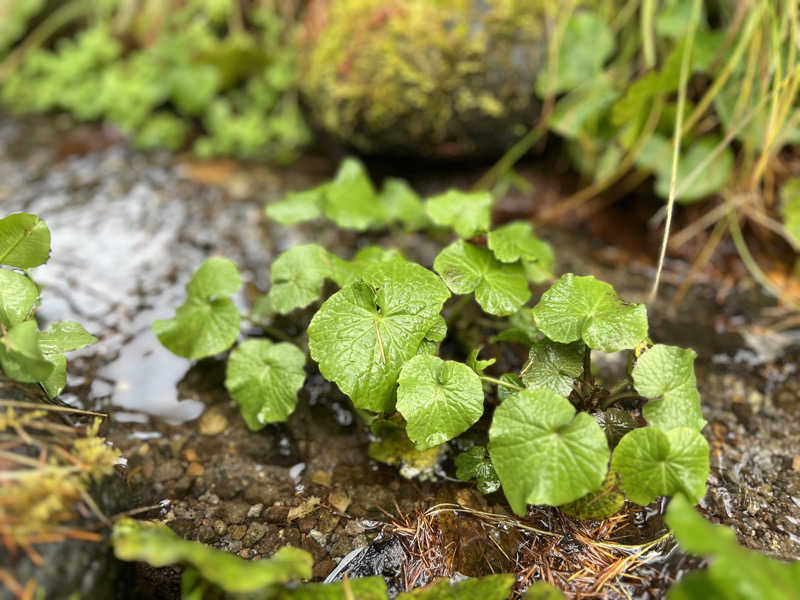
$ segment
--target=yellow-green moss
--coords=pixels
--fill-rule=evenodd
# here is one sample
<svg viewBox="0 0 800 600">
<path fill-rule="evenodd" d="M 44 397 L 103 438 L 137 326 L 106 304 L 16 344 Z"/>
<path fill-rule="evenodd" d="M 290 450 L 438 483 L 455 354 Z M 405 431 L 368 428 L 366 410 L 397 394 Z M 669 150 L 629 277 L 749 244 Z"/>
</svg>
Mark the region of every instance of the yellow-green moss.
<svg viewBox="0 0 800 600">
<path fill-rule="evenodd" d="M 546 0 L 339 0 L 330 3 L 327 21 L 321 32 L 309 41 L 303 86 L 308 104 L 321 126 L 365 153 L 386 151 L 443 156 L 459 156 L 497 151 L 526 130 L 535 119 L 538 109 L 531 90 L 545 57 L 544 18 Z"/>
</svg>

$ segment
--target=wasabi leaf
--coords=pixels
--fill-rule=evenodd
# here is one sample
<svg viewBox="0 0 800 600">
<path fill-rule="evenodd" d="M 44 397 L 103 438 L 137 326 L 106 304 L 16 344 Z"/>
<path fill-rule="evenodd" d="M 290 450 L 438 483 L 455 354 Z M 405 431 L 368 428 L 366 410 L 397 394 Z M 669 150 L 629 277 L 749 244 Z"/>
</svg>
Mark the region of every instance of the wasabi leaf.
<svg viewBox="0 0 800 600">
<path fill-rule="evenodd" d="M 678 163 L 677 181 L 678 191 L 675 199 L 684 204 L 692 203 L 702 199 L 720 190 L 730 179 L 733 170 L 734 160 L 733 154 L 729 148 L 725 149 L 704 168 L 701 175 L 694 178 L 687 187 L 680 184 L 715 150 L 721 138 L 712 134 L 696 140 L 689 145 L 682 153 Z M 655 192 L 663 198 L 668 198 L 671 178 L 671 161 L 667 163 L 659 163 L 655 170 L 656 176 Z"/>
<path fill-rule="evenodd" d="M 629 304 L 619 298 L 611 285 L 589 276 L 581 277 L 569 273 L 564 275 L 544 293 L 533 311 L 535 323 L 547 337 L 556 342 L 569 343 L 582 339 L 590 348 L 610 353 L 633 348 L 647 337 L 648 327 L 646 309 L 643 304 Z"/>
<path fill-rule="evenodd" d="M 709 467 L 709 446 L 701 434 L 694 429 L 678 428 L 666 432 L 652 427 L 645 427 L 631 431 L 622 438 L 614 451 L 611 468 L 620 474 L 622 487 L 628 498 L 644 507 L 659 496 L 684 493 L 694 502 L 698 501 L 705 493 Z"/>
<path fill-rule="evenodd" d="M 311 578 L 312 556 L 303 550 L 287 546 L 282 548 L 270 559 L 247 561 L 227 552 L 210 548 L 199 542 L 183 540 L 165 525 L 124 518 L 115 523 L 112 534 L 112 541 L 115 554 L 120 560 L 145 562 L 154 567 L 182 564 L 194 567 L 204 579 L 231 593 L 246 593 L 255 592 L 274 585 Z"/>
<path fill-rule="evenodd" d="M 418 355 L 406 362 L 399 374 L 396 407 L 407 421 L 407 435 L 415 443 L 417 450 L 423 451 L 446 442 L 462 433 L 479 420 L 483 413 L 483 386 L 478 376 L 469 366 L 453 361 L 445 361 L 435 356 Z"/>
<path fill-rule="evenodd" d="M 687 499 L 680 494 L 670 501 L 665 519 L 682 550 L 709 558 L 709 567 L 704 571 L 694 572 L 684 577 L 668 591 L 670 600 L 696 600 L 700 598 L 725 598 L 731 600 L 791 600 L 797 597 L 797 591 L 800 587 L 800 562 L 784 563 L 739 545 L 733 530 L 721 525 L 713 525 L 699 515 Z"/>
<path fill-rule="evenodd" d="M 282 253 L 272 264 L 270 272 L 271 286 L 267 296 L 272 309 L 279 314 L 287 314 L 298 308 L 303 308 L 316 301 L 321 297 L 325 278 L 334 278 L 334 258 L 327 250 L 316 244 L 297 245 Z"/>
<path fill-rule="evenodd" d="M 603 73 L 592 79 L 583 83 L 558 100 L 555 104 L 550 122 L 550 128 L 561 135 L 570 138 L 578 138 L 586 133 L 586 129 L 602 115 L 606 112 L 606 110 L 620 95 L 615 82 L 609 74 Z"/>
<path fill-rule="evenodd" d="M 507 264 L 497 261 L 489 250 L 459 240 L 442 250 L 434 261 L 434 268 L 446 283 L 450 290 L 457 294 L 466 294 L 474 291 L 476 300 L 486 312 L 496 315 L 507 315 L 519 310 L 531 295 L 521 264 Z"/>
<path fill-rule="evenodd" d="M 527 504 L 545 504 L 555 506 L 573 501 L 600 487 L 606 475 L 609 451 L 605 435 L 594 419 L 586 413 L 575 414 L 575 408 L 568 400 L 549 390 L 525 390 L 508 398 L 496 409 L 489 433 L 489 453 L 511 507 L 519 515 L 525 515 Z"/>
<path fill-rule="evenodd" d="M 35 320 L 28 320 L 11 327 L 0 335 L 0 365 L 7 376 L 22 382 L 38 382 L 46 379 L 54 369 L 54 365 L 42 354 L 38 340 L 39 333 L 37 324 Z"/>
<path fill-rule="evenodd" d="M 46 379 L 40 382 L 49 398 L 53 398 L 59 395 L 66 385 L 66 371 L 67 361 L 64 353 L 76 350 L 97 342 L 97 338 L 88 333 L 80 323 L 72 321 L 64 321 L 53 324 L 48 330 L 40 332 L 38 338 L 39 347 L 45 358 L 53 364 L 53 369 Z"/>
<path fill-rule="evenodd" d="M 388 222 L 400 222 L 407 231 L 416 231 L 429 225 L 429 220 L 425 211 L 425 206 L 420 197 L 406 181 L 398 178 L 388 178 L 384 183 L 378 198 L 385 213 L 385 217 Z"/>
<path fill-rule="evenodd" d="M 637 361 L 632 371 L 635 389 L 643 396 L 649 398 L 661 398 L 661 400 L 649 402 L 643 409 L 643 415 L 650 425 L 664 431 L 680 427 L 686 427 L 700 431 L 706 423 L 702 416 L 700 400 L 693 364 L 697 355 L 693 350 L 658 344 L 647 350 Z"/>
<path fill-rule="evenodd" d="M 514 579 L 514 574 L 504 574 L 500 575 L 490 575 L 474 579 L 470 579 L 456 583 L 451 583 L 447 581 L 399 594 L 395 600 L 463 600 L 468 599 L 493 600 L 506 600 L 510 594 Z"/>
<path fill-rule="evenodd" d="M 50 232 L 45 223 L 37 216 L 26 213 L 16 213 L 0 219 L 0 263 L 22 269 L 28 269 L 38 266 L 47 262 L 50 252 Z"/>
<path fill-rule="evenodd" d="M 575 380 L 583 374 L 583 362 L 585 351 L 585 345 L 581 342 L 574 342 L 570 344 L 562 344 L 546 339 L 541 339 L 534 342 L 530 349 L 528 362 L 522 376 L 525 386 L 530 389 L 544 389 L 552 391 L 567 398 L 572 391 Z"/>
<path fill-rule="evenodd" d="M 7 329 L 25 321 L 32 315 L 39 300 L 39 290 L 35 283 L 28 277 L 21 273 L 6 269 L 0 268 L 0 323 Z"/>
<path fill-rule="evenodd" d="M 263 339 L 245 341 L 232 351 L 228 360 L 225 385 L 232 397 L 239 405 L 244 419 L 251 430 L 261 429 L 268 423 L 284 421 L 293 411 L 297 402 L 297 394 L 305 380 L 305 354 L 294 345 L 286 342 L 276 343 Z"/>
<path fill-rule="evenodd" d="M 361 231 L 385 224 L 386 218 L 382 205 L 377 201 L 377 195 L 362 163 L 355 158 L 349 157 L 342 161 L 335 177 L 325 189 L 323 209 L 325 216 L 337 224 L 340 228 Z"/>
<path fill-rule="evenodd" d="M 312 220 L 321 215 L 322 211 L 321 207 L 323 202 L 327 183 L 305 191 L 288 193 L 285 198 L 277 202 L 265 206 L 265 215 L 284 226 L 291 226 Z"/>
<path fill-rule="evenodd" d="M 604 64 L 615 50 L 615 38 L 606 20 L 595 12 L 588 10 L 582 10 L 573 12 L 566 25 L 557 54 L 557 70 L 552 75 L 547 68 L 543 68 L 536 82 L 536 92 L 541 98 L 571 90 L 600 73 Z"/>
<path fill-rule="evenodd" d="M 342 391 L 350 397 L 356 407 L 377 412 L 393 410 L 395 402 L 394 394 L 397 377 L 403 364 L 415 355 L 428 332 L 437 325 L 443 303 L 449 296 L 447 288 L 437 276 L 419 265 L 400 260 L 369 264 L 364 271 L 363 281 L 346 286 L 326 300 L 313 318 L 308 328 L 309 348 L 312 358 L 319 363 L 323 376 L 336 383 Z"/>
<path fill-rule="evenodd" d="M 500 262 L 511 263 L 521 259 L 524 263 L 529 264 L 536 269 L 535 281 L 540 281 L 550 273 L 551 277 L 555 259 L 555 255 L 550 244 L 534 235 L 531 224 L 526 222 L 513 222 L 489 232 L 487 242 L 488 246 Z"/>
<path fill-rule="evenodd" d="M 469 481 L 475 478 L 477 488 L 482 494 L 487 495 L 497 491 L 501 486 L 500 481 L 488 456 L 484 446 L 475 446 L 455 457 L 456 477 L 462 481 Z"/>
<path fill-rule="evenodd" d="M 174 354 L 191 359 L 198 359 L 227 350 L 237 339 L 240 326 L 240 315 L 234 304 L 228 297 L 236 292 L 241 286 L 241 279 L 234 263 L 227 259 L 219 257 L 211 257 L 204 262 L 187 285 L 187 300 L 177 310 L 174 318 L 166 320 L 156 320 L 153 324 L 153 329 L 161 343 Z"/>
<path fill-rule="evenodd" d="M 448 191 L 428 199 L 425 208 L 428 217 L 437 225 L 452 228 L 461 238 L 469 238 L 488 231 L 490 223 L 490 210 L 492 202 L 492 195 L 487 192 L 480 192 L 470 193 L 453 190 Z"/>
</svg>

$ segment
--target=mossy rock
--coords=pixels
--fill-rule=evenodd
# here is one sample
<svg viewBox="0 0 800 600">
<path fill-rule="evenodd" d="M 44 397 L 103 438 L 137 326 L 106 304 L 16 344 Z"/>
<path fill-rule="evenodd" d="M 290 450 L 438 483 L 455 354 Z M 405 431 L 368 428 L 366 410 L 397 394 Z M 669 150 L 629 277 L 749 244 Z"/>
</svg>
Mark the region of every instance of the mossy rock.
<svg viewBox="0 0 800 600">
<path fill-rule="evenodd" d="M 454 158 L 498 155 L 534 124 L 541 108 L 533 92 L 536 77 L 546 63 L 545 15 L 547 0 L 320 0 L 313 3 L 307 14 L 303 90 L 314 120 L 332 135 L 362 152 L 445 158 Z"/>
</svg>

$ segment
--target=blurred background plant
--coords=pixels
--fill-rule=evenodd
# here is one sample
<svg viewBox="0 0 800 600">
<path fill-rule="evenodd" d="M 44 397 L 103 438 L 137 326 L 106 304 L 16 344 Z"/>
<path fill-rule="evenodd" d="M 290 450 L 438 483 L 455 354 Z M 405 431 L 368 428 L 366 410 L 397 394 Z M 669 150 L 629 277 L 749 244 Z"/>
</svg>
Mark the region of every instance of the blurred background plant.
<svg viewBox="0 0 800 600">
<path fill-rule="evenodd" d="M 311 124 L 324 136 L 365 154 L 457 159 L 501 159 L 476 182 L 477 189 L 507 189 L 515 164 L 535 146 L 566 155 L 581 182 L 572 195 L 547 208 L 532 200 L 535 220 L 551 221 L 569 214 L 586 220 L 636 189 L 689 207 L 670 241 L 671 250 L 695 261 L 675 300 L 679 300 L 727 237 L 756 281 L 791 303 L 798 303 L 796 254 L 800 246 L 800 186 L 795 178 L 800 160 L 794 147 L 800 139 L 798 40 L 798 6 L 790 0 L 436 0 L 120 0 L 86 1 L 0 0 L 0 102 L 16 113 L 66 111 L 78 119 L 110 122 L 138 148 L 190 149 L 200 158 L 223 156 L 284 162 L 312 145 Z M 656 210 L 651 227 L 662 225 L 667 210 Z"/>
<path fill-rule="evenodd" d="M 165 148 L 175 150 L 190 147 L 198 157 L 229 156 L 284 161 L 293 157 L 297 149 L 308 143 L 311 135 L 300 113 L 296 91 L 297 55 L 290 41 L 290 25 L 296 9 L 293 2 L 254 2 L 246 4 L 230 0 L 123 0 L 48 2 L 41 0 L 5 0 L 0 3 L 0 79 L 3 103 L 17 113 L 67 111 L 80 120 L 105 120 L 116 127 L 140 149 Z"/>
</svg>

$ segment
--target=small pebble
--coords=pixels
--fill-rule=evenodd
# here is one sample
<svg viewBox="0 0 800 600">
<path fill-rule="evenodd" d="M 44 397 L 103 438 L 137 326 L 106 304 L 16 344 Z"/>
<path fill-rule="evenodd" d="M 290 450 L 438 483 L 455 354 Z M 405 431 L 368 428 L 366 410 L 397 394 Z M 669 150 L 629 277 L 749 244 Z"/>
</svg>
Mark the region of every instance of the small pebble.
<svg viewBox="0 0 800 600">
<path fill-rule="evenodd" d="M 216 435 L 224 431 L 228 426 L 227 418 L 217 409 L 212 407 L 202 414 L 198 424 L 198 432 L 204 435 Z"/>
<path fill-rule="evenodd" d="M 260 503 L 251 506 L 247 514 L 247 518 L 258 518 L 263 510 L 264 505 Z"/>
<path fill-rule="evenodd" d="M 197 462 L 193 462 L 187 467 L 186 474 L 190 476 L 199 476 L 204 474 L 205 472 L 203 465 Z"/>
</svg>

